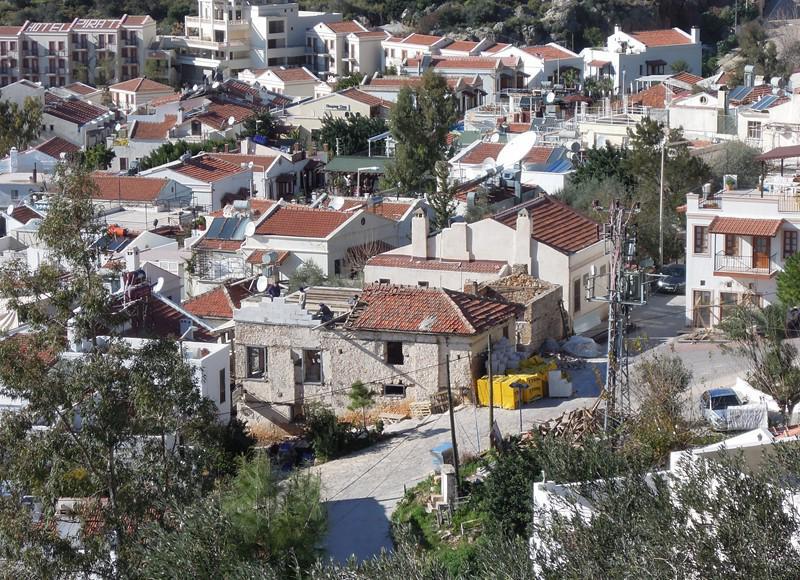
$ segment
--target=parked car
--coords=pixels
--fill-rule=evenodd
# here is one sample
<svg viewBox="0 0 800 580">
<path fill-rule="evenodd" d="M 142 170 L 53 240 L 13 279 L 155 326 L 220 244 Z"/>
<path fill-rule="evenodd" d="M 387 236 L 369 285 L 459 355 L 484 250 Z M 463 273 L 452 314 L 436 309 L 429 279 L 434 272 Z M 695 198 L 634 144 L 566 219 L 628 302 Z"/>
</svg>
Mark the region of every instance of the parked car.
<svg viewBox="0 0 800 580">
<path fill-rule="evenodd" d="M 728 407 L 741 406 L 746 403 L 739 396 L 733 388 L 713 388 L 705 391 L 701 396 L 701 413 L 703 417 L 710 425 L 715 430 L 723 431 L 728 430 L 727 411 Z"/>
<path fill-rule="evenodd" d="M 659 274 L 659 278 L 656 285 L 659 292 L 681 294 L 685 293 L 686 279 L 686 274 L 685 265 L 681 264 L 671 264 L 663 267 Z"/>
</svg>

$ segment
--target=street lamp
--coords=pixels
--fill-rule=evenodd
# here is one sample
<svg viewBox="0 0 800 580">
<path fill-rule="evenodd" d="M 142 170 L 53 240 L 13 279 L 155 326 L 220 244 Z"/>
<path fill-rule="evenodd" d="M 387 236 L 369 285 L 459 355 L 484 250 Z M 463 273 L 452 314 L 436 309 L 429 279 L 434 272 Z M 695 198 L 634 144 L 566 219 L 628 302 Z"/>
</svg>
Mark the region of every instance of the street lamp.
<svg viewBox="0 0 800 580">
<path fill-rule="evenodd" d="M 660 176 L 659 211 L 659 266 L 664 267 L 663 242 L 663 222 L 664 200 L 664 182 L 665 160 L 665 153 L 667 148 L 670 147 L 689 143 L 690 141 L 686 140 L 671 142 L 668 141 L 669 137 L 666 133 L 662 139 L 661 146 Z M 664 130 L 669 130 L 666 126 Z"/>
<path fill-rule="evenodd" d="M 519 425 L 520 435 L 523 431 L 522 405 L 523 400 L 522 397 L 522 391 L 529 386 L 525 383 L 517 381 L 511 384 L 511 387 L 516 390 L 518 399 L 519 417 Z"/>
</svg>

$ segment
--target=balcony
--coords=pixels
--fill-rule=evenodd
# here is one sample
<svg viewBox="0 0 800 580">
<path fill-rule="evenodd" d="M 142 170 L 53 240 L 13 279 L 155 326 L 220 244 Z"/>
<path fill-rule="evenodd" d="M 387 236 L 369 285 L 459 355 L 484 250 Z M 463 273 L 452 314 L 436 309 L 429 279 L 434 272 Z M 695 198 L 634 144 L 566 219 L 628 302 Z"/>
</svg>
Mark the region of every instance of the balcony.
<svg viewBox="0 0 800 580">
<path fill-rule="evenodd" d="M 780 269 L 777 260 L 777 253 L 767 256 L 766 254 L 734 255 L 728 255 L 723 252 L 719 252 L 715 255 L 714 266 L 714 274 L 749 277 L 773 277 Z"/>
</svg>

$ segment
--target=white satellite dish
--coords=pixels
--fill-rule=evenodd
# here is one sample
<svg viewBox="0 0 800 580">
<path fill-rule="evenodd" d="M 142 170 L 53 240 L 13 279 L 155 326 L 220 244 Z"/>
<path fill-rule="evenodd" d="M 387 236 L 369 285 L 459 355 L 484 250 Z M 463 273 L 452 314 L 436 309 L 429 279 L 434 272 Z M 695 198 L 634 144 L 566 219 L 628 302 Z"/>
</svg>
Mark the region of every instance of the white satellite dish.
<svg viewBox="0 0 800 580">
<path fill-rule="evenodd" d="M 554 92 L 550 92 L 546 95 L 545 100 L 547 104 L 552 104 L 555 100 L 556 96 Z"/>
<path fill-rule="evenodd" d="M 163 277 L 159 277 L 155 285 L 152 289 L 153 294 L 154 293 L 158 293 L 163 289 L 164 283 L 164 279 Z"/>
<path fill-rule="evenodd" d="M 274 263 L 277 257 L 277 253 L 274 251 L 268 251 L 263 254 L 262 259 L 262 264 L 267 265 Z"/>
<path fill-rule="evenodd" d="M 233 126 L 236 122 L 236 120 L 234 116 L 230 116 L 227 121 L 229 126 Z"/>
<path fill-rule="evenodd" d="M 212 83 L 212 89 L 217 89 L 220 85 L 221 84 L 217 81 L 216 81 Z"/>
<path fill-rule="evenodd" d="M 489 157 L 483 161 L 482 166 L 483 171 L 488 174 L 494 174 L 496 171 L 496 163 L 494 159 Z"/>
<path fill-rule="evenodd" d="M 492 134 L 489 140 L 492 143 L 497 143 L 500 141 L 500 137 L 499 133 L 496 133 Z"/>
<path fill-rule="evenodd" d="M 511 167 L 522 160 L 536 143 L 538 139 L 538 135 L 532 131 L 528 131 L 517 136 L 506 144 L 497 157 L 496 162 L 498 166 L 507 167 Z"/>
<path fill-rule="evenodd" d="M 338 196 L 333 196 L 330 201 L 328 205 L 329 209 L 337 210 L 341 210 L 344 206 L 345 202 L 345 198 Z"/>
<path fill-rule="evenodd" d="M 116 123 L 115 127 L 115 131 L 120 131 L 121 127 L 122 127 L 120 123 Z"/>
<path fill-rule="evenodd" d="M 252 237 L 255 233 L 256 228 L 256 224 L 253 222 L 249 222 L 245 227 L 245 236 L 248 237 Z"/>
<path fill-rule="evenodd" d="M 12 204 L 10 204 L 7 208 L 7 214 L 11 214 L 15 208 L 16 207 Z"/>
<path fill-rule="evenodd" d="M 197 91 L 199 87 L 198 86 L 197 84 L 194 84 L 192 88 L 193 91 Z"/>
<path fill-rule="evenodd" d="M 269 284 L 268 280 L 264 275 L 259 276 L 256 282 L 256 288 L 258 292 L 262 293 L 266 291 Z"/>
</svg>

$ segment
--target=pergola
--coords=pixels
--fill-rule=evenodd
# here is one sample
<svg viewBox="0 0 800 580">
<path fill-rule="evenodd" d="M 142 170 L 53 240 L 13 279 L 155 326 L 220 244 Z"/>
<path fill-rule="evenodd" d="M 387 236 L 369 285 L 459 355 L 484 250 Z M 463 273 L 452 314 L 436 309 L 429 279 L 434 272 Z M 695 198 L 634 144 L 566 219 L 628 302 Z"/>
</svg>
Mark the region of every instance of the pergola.
<svg viewBox="0 0 800 580">
<path fill-rule="evenodd" d="M 796 158 L 800 159 L 800 145 L 778 147 L 757 156 L 756 159 L 761 162 L 760 182 L 760 190 L 763 197 L 764 185 L 764 180 L 766 172 L 766 163 L 769 161 L 780 160 L 780 175 L 784 176 L 784 160 L 790 158 Z"/>
</svg>

